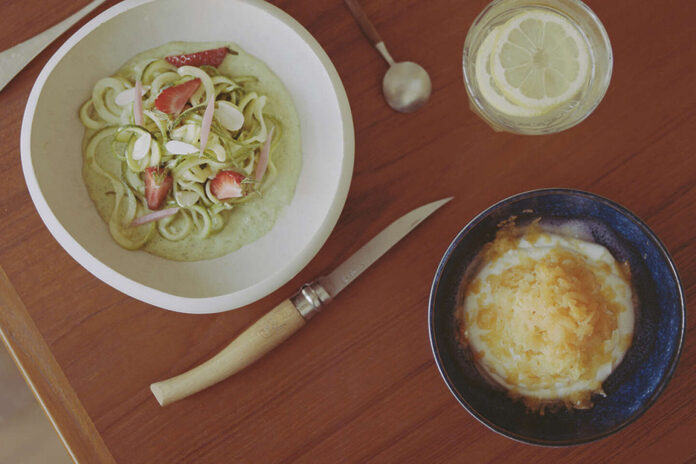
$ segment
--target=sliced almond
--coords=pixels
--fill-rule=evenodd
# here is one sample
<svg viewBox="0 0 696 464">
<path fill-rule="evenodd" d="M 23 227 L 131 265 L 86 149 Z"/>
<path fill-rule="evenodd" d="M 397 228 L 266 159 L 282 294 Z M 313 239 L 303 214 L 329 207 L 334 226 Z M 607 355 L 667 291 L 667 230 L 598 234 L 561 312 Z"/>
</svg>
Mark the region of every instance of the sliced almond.
<svg viewBox="0 0 696 464">
<path fill-rule="evenodd" d="M 138 138 L 135 142 L 133 148 L 132 158 L 137 161 L 141 160 L 147 155 L 150 150 L 151 141 L 152 137 L 149 133 L 145 133 Z"/>
<path fill-rule="evenodd" d="M 216 159 L 220 162 L 224 162 L 226 159 L 226 152 L 224 148 L 221 144 L 218 143 L 210 147 L 210 150 L 214 152 L 216 156 Z"/>
<path fill-rule="evenodd" d="M 129 88 L 119 93 L 115 98 L 115 103 L 120 106 L 124 106 L 134 101 L 135 99 L 135 88 Z M 149 90 L 150 86 L 142 86 L 142 96 Z"/>
<path fill-rule="evenodd" d="M 230 131 L 237 131 L 244 125 L 244 115 L 236 106 L 229 102 L 225 101 L 219 101 L 214 115 L 223 127 Z"/>
<path fill-rule="evenodd" d="M 186 155 L 195 153 L 199 152 L 199 148 L 195 146 L 188 143 L 176 140 L 172 140 L 166 143 L 165 147 L 168 152 L 175 155 Z"/>
</svg>

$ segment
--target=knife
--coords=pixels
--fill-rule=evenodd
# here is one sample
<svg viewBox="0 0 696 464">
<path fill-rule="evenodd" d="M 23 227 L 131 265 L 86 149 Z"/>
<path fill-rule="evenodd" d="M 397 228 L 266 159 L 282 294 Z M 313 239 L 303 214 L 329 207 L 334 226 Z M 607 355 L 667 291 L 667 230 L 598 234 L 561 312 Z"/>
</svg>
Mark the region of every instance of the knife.
<svg viewBox="0 0 696 464">
<path fill-rule="evenodd" d="M 57 38 L 90 12 L 103 3 L 106 0 L 94 0 L 73 15 L 39 34 L 9 49 L 5 50 L 0 53 L 0 91 L 26 66 L 42 51 Z"/>
<path fill-rule="evenodd" d="M 450 197 L 421 206 L 398 219 L 377 235 L 329 274 L 303 286 L 296 294 L 281 303 L 248 328 L 214 357 L 200 365 L 184 373 L 169 379 L 151 384 L 150 389 L 161 406 L 177 401 L 211 386 L 238 372 L 248 366 L 279 345 L 298 330 L 374 262 L 424 220 L 453 197 Z"/>
</svg>

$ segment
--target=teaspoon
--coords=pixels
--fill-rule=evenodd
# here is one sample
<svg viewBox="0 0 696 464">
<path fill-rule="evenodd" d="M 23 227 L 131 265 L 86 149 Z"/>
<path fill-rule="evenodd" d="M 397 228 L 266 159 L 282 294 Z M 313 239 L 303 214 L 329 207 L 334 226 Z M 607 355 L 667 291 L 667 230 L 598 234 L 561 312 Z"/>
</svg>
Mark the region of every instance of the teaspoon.
<svg viewBox="0 0 696 464">
<path fill-rule="evenodd" d="M 404 113 L 409 113 L 415 111 L 424 105 L 430 97 L 432 87 L 429 75 L 420 65 L 409 61 L 396 63 L 388 51 L 384 42 L 362 8 L 356 0 L 343 0 L 346 4 L 360 26 L 364 34 L 390 66 L 383 79 L 383 91 L 386 101 L 394 110 Z"/>
</svg>

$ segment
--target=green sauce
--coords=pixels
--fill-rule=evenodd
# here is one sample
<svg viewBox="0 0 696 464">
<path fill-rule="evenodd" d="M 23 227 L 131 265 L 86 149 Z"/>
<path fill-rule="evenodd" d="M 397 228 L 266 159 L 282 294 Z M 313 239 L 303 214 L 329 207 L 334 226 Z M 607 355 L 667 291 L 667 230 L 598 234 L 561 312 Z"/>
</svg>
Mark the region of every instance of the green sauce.
<svg viewBox="0 0 696 464">
<path fill-rule="evenodd" d="M 238 56 L 229 53 L 218 69 L 223 73 L 232 76 L 255 76 L 259 81 L 248 85 L 249 89 L 268 96 L 264 112 L 278 120 L 283 126 L 282 136 L 273 153 L 273 160 L 277 169 L 277 176 L 260 197 L 239 205 L 232 210 L 224 213 L 227 222 L 222 230 L 203 239 L 190 235 L 179 241 L 168 241 L 155 232 L 142 249 L 163 258 L 180 261 L 195 261 L 223 256 L 259 239 L 270 231 L 279 215 L 292 199 L 301 168 L 301 148 L 299 119 L 290 94 L 277 76 L 260 60 L 246 53 L 236 44 L 223 42 L 199 43 L 173 42 L 139 54 L 124 65 L 116 74 L 132 80 L 136 77 L 136 64 L 151 59 L 171 55 L 188 53 L 225 46 L 238 52 Z M 108 223 L 114 204 L 111 181 L 83 164 L 83 176 L 89 193 L 101 217 Z M 112 155 L 109 140 L 98 145 L 96 156 L 99 165 L 117 177 L 121 176 L 120 162 Z M 84 139 L 89 139 L 95 131 L 87 130 Z"/>
</svg>

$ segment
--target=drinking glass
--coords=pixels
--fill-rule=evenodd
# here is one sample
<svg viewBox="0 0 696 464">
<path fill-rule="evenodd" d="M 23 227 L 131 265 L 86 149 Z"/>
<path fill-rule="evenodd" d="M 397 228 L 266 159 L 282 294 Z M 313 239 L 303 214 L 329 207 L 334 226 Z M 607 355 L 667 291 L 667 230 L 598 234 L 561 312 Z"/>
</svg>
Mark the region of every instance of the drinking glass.
<svg viewBox="0 0 696 464">
<path fill-rule="evenodd" d="M 605 95 L 611 78 L 613 63 L 612 49 L 606 30 L 596 15 L 589 7 L 579 0 L 494 0 L 480 13 L 472 25 L 466 37 L 463 53 L 463 73 L 471 109 L 490 125 L 494 130 L 533 135 L 559 132 L 577 124 L 590 115 Z M 573 97 L 553 107 L 532 111 L 508 100 L 505 95 L 491 89 L 496 85 L 490 75 L 490 68 L 486 71 L 482 66 L 490 66 L 488 60 L 477 59 L 481 46 L 490 34 L 498 30 L 512 18 L 530 10 L 539 10 L 558 14 L 567 20 L 578 32 L 585 44 L 589 57 L 589 69 L 585 83 Z"/>
</svg>

